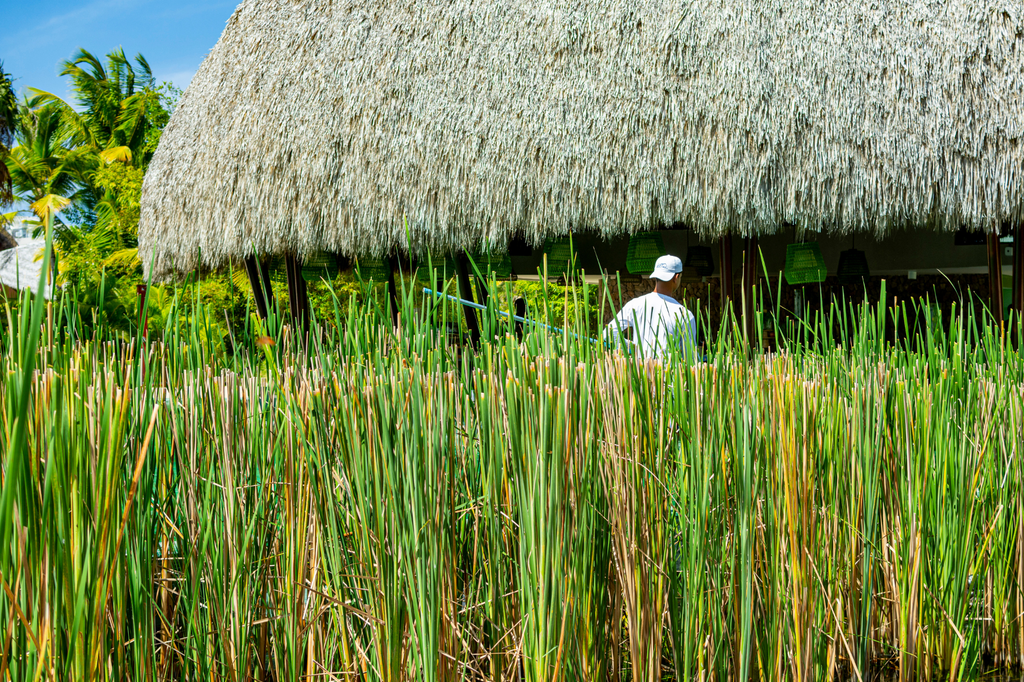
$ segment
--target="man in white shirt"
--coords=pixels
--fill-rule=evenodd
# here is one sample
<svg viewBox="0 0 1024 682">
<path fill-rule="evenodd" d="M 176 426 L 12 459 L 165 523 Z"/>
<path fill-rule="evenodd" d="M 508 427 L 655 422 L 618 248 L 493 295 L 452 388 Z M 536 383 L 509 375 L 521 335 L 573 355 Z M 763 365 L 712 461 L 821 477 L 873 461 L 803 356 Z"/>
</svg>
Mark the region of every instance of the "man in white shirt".
<svg viewBox="0 0 1024 682">
<path fill-rule="evenodd" d="M 624 329 L 632 329 L 632 342 L 646 358 L 670 355 L 672 347 L 680 348 L 680 356 L 687 361 L 695 358 L 696 322 L 694 315 L 673 297 L 679 285 L 683 266 L 679 258 L 669 255 L 659 257 L 650 278 L 655 281 L 655 292 L 630 300 L 606 327 L 606 334 L 617 339 Z"/>
</svg>

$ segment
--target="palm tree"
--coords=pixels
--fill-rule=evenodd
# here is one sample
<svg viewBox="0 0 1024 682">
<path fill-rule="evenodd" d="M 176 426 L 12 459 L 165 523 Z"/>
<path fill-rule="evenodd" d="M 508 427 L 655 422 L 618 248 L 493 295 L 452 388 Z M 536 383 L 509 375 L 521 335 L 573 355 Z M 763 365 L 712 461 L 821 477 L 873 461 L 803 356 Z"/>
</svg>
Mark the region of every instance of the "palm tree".
<svg viewBox="0 0 1024 682">
<path fill-rule="evenodd" d="M 108 54 L 106 65 L 88 50 L 80 49 L 72 59 L 64 62 L 61 74 L 71 77 L 73 94 L 81 110 L 77 111 L 56 95 L 36 90 L 30 105 L 62 104 L 65 123 L 72 132 L 69 142 L 73 147 L 89 147 L 108 161 L 115 160 L 128 161 L 141 168 L 146 167 L 156 147 L 156 134 L 166 123 L 168 117 L 149 64 L 141 54 L 136 55 L 134 67 L 121 48 Z"/>
<path fill-rule="evenodd" d="M 10 154 L 10 146 L 14 138 L 17 126 L 18 112 L 18 104 L 14 91 L 12 77 L 4 71 L 2 62 L 0 62 L 0 207 L 12 203 L 13 198 L 11 177 L 5 162 Z"/>
<path fill-rule="evenodd" d="M 69 77 L 76 107 L 51 93 L 30 88 L 32 96 L 21 108 L 18 144 L 6 162 L 18 198 L 30 204 L 38 217 L 63 211 L 63 217 L 55 222 L 55 240 L 62 253 L 89 251 L 95 259 L 113 258 L 121 265 L 136 263 L 133 228 L 121 213 L 124 205 L 132 205 L 134 190 L 125 190 L 120 178 L 139 176 L 148 165 L 169 115 L 165 102 L 166 91 L 156 87 L 150 66 L 141 54 L 130 61 L 121 49 L 107 54 L 105 62 L 82 48 L 69 61 L 64 62 L 61 74 Z"/>
<path fill-rule="evenodd" d="M 11 179 L 15 198 L 28 204 L 51 207 L 59 203 L 76 205 L 79 209 L 86 209 L 96 203 L 94 193 L 87 179 L 98 163 L 95 153 L 85 148 L 73 148 L 69 143 L 71 133 L 64 124 L 63 106 L 54 102 L 33 108 L 24 102 L 19 109 L 16 138 L 17 144 L 7 157 L 5 167 Z"/>
</svg>

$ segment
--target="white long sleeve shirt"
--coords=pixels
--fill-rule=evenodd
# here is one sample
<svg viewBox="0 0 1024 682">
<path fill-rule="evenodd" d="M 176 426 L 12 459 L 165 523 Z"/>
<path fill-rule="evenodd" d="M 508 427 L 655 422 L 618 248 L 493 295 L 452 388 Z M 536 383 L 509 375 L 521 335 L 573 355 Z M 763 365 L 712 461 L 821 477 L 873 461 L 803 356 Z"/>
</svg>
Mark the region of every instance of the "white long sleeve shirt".
<svg viewBox="0 0 1024 682">
<path fill-rule="evenodd" d="M 696 327 L 695 317 L 691 312 L 672 297 L 653 292 L 633 299 L 624 305 L 615 318 L 606 326 L 606 334 L 617 338 L 624 329 L 633 329 L 633 343 L 639 347 L 644 357 L 650 358 L 669 354 L 673 346 L 679 348 L 682 358 L 691 360 L 695 357 Z"/>
</svg>

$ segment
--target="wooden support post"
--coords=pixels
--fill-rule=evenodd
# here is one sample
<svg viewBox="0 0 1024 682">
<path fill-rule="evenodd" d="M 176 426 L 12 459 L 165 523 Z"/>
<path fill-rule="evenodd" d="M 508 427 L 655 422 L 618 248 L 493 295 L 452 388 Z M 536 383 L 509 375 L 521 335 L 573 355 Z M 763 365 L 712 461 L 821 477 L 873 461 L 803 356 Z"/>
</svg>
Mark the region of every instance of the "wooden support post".
<svg viewBox="0 0 1024 682">
<path fill-rule="evenodd" d="M 991 313 L 997 324 L 1002 322 L 1003 316 L 1003 298 L 1002 275 L 999 235 L 990 231 L 987 235 L 987 256 L 988 264 Z"/>
<path fill-rule="evenodd" d="M 471 283 L 467 265 L 468 257 L 464 251 L 456 255 L 456 266 L 461 298 L 468 301 L 474 301 Z M 480 339 L 480 330 L 475 310 L 469 306 L 463 306 L 466 321 L 471 335 L 471 339 L 474 347 L 478 347 Z"/>
<path fill-rule="evenodd" d="M 293 318 L 297 326 L 308 329 L 309 321 L 309 305 L 306 284 L 301 273 L 301 264 L 295 256 L 286 256 L 286 271 L 289 293 L 289 302 Z"/>
<path fill-rule="evenodd" d="M 486 306 L 488 302 L 489 294 L 485 272 L 481 271 L 481 276 L 476 276 L 476 271 L 471 268 L 470 260 L 467 255 L 466 260 L 466 267 L 473 280 L 476 280 L 478 302 L 482 305 Z M 477 263 L 477 269 L 481 265 Z"/>
<path fill-rule="evenodd" d="M 754 297 L 754 286 L 757 274 L 756 264 L 758 259 L 758 240 L 756 236 L 751 236 L 744 239 L 741 299 L 744 330 L 750 344 L 754 343 L 756 303 Z"/>
<path fill-rule="evenodd" d="M 398 259 L 394 254 L 388 256 L 387 260 L 388 264 L 388 279 L 387 283 L 392 314 L 393 322 L 393 326 L 398 326 L 399 318 L 399 303 L 395 276 L 395 272 L 398 268 Z"/>
<path fill-rule="evenodd" d="M 271 286 L 268 266 L 255 256 L 249 256 L 244 259 L 244 265 L 253 293 L 258 313 L 261 319 L 266 320 L 273 307 L 273 292 Z"/>
<path fill-rule="evenodd" d="M 720 257 L 720 284 L 721 304 L 723 316 L 734 298 L 732 264 L 732 246 L 731 235 L 724 235 L 719 239 Z"/>
<path fill-rule="evenodd" d="M 146 339 L 148 328 L 148 317 L 146 303 L 148 289 L 147 284 L 143 283 L 137 285 L 136 292 L 139 299 L 138 310 L 139 308 L 139 317 L 138 324 L 142 331 L 142 337 Z"/>
<path fill-rule="evenodd" d="M 521 318 L 526 318 L 527 308 L 527 304 L 525 299 L 521 297 L 517 297 L 514 301 L 514 315 Z M 523 337 L 524 326 L 522 321 L 518 320 L 514 320 L 514 329 L 517 339 L 521 341 Z"/>
<path fill-rule="evenodd" d="M 1014 251 L 1013 270 L 1013 297 L 1012 302 L 1013 308 L 1017 311 L 1018 323 L 1024 320 L 1024 224 L 1018 224 L 1014 230 L 1014 238 L 1013 247 Z"/>
<path fill-rule="evenodd" d="M 485 279 L 481 277 L 476 277 L 477 287 L 477 292 L 478 292 L 481 304 L 486 306 L 488 302 L 489 292 L 488 293 L 487 283 Z"/>
<path fill-rule="evenodd" d="M 298 305 L 297 286 L 295 280 L 297 273 L 297 266 L 294 256 L 285 256 L 286 280 L 288 291 L 289 310 L 292 316 L 296 318 Z"/>
<path fill-rule="evenodd" d="M 257 259 L 256 262 L 260 279 L 262 283 L 262 289 L 265 299 L 268 314 L 276 311 L 276 306 L 275 297 L 270 278 L 270 269 L 265 259 Z"/>
</svg>

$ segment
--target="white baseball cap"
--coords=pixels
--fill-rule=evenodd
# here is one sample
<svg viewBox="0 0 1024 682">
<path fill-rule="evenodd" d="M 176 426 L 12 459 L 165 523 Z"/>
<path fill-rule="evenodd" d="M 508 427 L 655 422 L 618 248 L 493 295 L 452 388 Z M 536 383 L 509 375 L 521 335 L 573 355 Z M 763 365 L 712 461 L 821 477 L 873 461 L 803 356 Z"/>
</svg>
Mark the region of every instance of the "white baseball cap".
<svg viewBox="0 0 1024 682">
<path fill-rule="evenodd" d="M 664 281 L 669 281 L 684 270 L 682 262 L 678 257 L 670 255 L 666 255 L 658 258 L 655 264 L 654 270 L 650 277 L 652 279 L 658 279 Z"/>
</svg>

